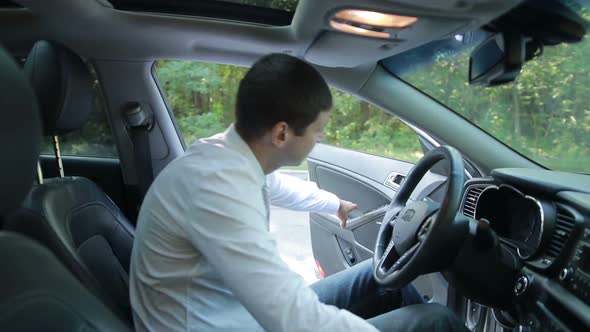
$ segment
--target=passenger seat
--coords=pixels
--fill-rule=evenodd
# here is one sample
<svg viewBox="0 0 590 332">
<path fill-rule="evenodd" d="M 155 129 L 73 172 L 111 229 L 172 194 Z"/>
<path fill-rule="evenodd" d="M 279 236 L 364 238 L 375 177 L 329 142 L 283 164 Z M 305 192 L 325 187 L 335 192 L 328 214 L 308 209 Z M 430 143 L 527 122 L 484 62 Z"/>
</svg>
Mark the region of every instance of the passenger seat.
<svg viewBox="0 0 590 332">
<path fill-rule="evenodd" d="M 134 228 L 115 204 L 97 185 L 87 178 L 70 176 L 47 179 L 32 188 L 23 205 L 31 213 L 37 214 L 40 218 L 32 218 L 27 222 L 9 220 L 5 228 L 29 235 L 47 246 L 85 286 L 110 306 L 113 311 L 132 324 L 132 318 L 128 293 L 128 280 L 130 259 L 134 236 Z M 45 136 L 57 136 L 81 128 L 85 123 L 93 106 L 92 89 L 93 79 L 83 61 L 70 50 L 60 45 L 46 41 L 39 41 L 34 45 L 25 62 L 25 72 L 28 76 L 38 99 Z"/>
</svg>

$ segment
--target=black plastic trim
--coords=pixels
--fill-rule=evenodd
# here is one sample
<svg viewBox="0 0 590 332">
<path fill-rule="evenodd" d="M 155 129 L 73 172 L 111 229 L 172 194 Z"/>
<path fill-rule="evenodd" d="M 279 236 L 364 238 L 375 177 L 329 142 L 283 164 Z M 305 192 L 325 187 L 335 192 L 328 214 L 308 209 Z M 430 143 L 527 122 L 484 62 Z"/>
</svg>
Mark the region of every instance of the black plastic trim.
<svg viewBox="0 0 590 332">
<path fill-rule="evenodd" d="M 7 0 L 0 0 L 0 8 L 24 8 L 23 6 L 13 1 Z"/>
</svg>

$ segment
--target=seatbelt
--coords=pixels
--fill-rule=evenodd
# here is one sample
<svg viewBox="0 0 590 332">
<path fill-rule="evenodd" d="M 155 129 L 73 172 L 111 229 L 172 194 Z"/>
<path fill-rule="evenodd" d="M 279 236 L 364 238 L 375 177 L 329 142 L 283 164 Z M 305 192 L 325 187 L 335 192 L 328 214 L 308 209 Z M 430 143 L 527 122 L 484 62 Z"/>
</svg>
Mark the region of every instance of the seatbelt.
<svg viewBox="0 0 590 332">
<path fill-rule="evenodd" d="M 56 159 L 56 163 L 59 177 L 62 178 L 64 177 L 64 172 L 62 159 L 61 154 L 61 149 L 59 143 L 59 139 L 57 135 L 54 135 L 53 137 L 54 151 Z"/>
<path fill-rule="evenodd" d="M 142 107 L 138 102 L 133 102 L 127 104 L 123 109 L 123 114 L 127 123 L 127 127 L 132 141 L 134 154 L 135 166 L 138 176 L 138 184 L 140 198 L 144 197 L 153 180 L 153 172 L 150 146 L 149 141 L 149 133 L 153 125 L 154 119 L 153 114 L 149 108 Z"/>
<path fill-rule="evenodd" d="M 44 182 L 42 170 L 40 161 L 38 161 L 37 166 L 37 183 L 39 184 L 43 184 Z"/>
</svg>

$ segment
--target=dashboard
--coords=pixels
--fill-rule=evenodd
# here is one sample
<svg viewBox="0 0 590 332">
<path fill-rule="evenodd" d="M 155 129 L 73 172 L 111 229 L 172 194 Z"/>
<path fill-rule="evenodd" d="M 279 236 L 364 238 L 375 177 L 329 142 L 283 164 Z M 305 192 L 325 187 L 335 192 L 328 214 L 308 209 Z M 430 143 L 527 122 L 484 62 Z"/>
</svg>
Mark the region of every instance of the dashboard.
<svg viewBox="0 0 590 332">
<path fill-rule="evenodd" d="M 541 170 L 519 169 L 499 169 L 493 171 L 490 177 L 471 179 L 466 184 L 461 207 L 463 215 L 485 224 L 493 230 L 503 251 L 507 252 L 517 261 L 515 274 L 510 277 L 512 295 L 511 306 L 494 310 L 494 316 L 504 328 L 534 331 L 590 331 L 590 176 Z"/>
</svg>

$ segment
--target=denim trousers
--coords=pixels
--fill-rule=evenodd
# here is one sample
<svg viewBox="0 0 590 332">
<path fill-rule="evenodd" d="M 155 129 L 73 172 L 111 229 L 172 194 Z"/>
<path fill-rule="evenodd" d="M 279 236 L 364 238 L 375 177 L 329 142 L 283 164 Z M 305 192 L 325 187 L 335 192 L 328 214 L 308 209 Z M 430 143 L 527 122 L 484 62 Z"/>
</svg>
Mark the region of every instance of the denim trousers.
<svg viewBox="0 0 590 332">
<path fill-rule="evenodd" d="M 392 289 L 380 285 L 374 280 L 372 270 L 372 260 L 369 259 L 352 267 L 327 277 L 309 286 L 317 293 L 321 302 L 347 310 L 365 319 L 379 330 L 391 332 L 406 331 L 468 331 L 464 324 L 447 308 L 439 304 L 431 303 L 425 303 L 422 297 L 411 284 L 400 289 Z"/>
</svg>

